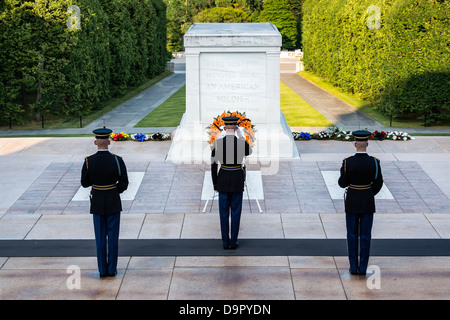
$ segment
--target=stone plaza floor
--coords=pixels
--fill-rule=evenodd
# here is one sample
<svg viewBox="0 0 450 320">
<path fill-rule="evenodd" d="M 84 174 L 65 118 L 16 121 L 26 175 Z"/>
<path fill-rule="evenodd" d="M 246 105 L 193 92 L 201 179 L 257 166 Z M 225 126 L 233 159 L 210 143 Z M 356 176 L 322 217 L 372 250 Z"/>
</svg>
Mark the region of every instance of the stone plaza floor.
<svg viewBox="0 0 450 320">
<path fill-rule="evenodd" d="M 334 180 L 344 158 L 354 153 L 354 147 L 350 142 L 313 140 L 295 142 L 301 158 L 271 164 L 249 163 L 249 193 L 244 198 L 240 234 L 240 249 L 229 251 L 221 248 L 217 201 L 208 190 L 210 164 L 174 164 L 165 160 L 171 142 L 111 142 L 110 151 L 124 157 L 130 177 L 130 188 L 123 196 L 123 210 L 121 218 L 119 271 L 115 278 L 99 279 L 96 264 L 92 217 L 89 213 L 89 203 L 80 187 L 80 172 L 84 157 L 96 151 L 92 138 L 0 138 L 0 178 L 4 186 L 0 196 L 0 300 L 18 299 L 125 299 L 202 300 L 218 299 L 249 300 L 337 299 L 341 300 L 450 299 L 450 177 L 450 137 L 418 137 L 410 141 L 370 141 L 368 152 L 380 159 L 385 183 L 384 190 L 376 200 L 377 211 L 373 228 L 373 254 L 369 262 L 371 273 L 364 276 L 349 275 L 345 241 L 345 216 L 343 212 L 343 191 Z M 79 287 L 69 281 L 79 271 Z"/>
</svg>

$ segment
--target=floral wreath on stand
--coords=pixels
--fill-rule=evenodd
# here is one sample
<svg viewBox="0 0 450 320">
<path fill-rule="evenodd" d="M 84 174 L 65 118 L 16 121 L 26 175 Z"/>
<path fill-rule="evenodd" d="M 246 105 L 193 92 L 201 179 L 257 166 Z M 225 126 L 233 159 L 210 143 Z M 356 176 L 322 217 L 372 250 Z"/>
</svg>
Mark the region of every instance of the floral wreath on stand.
<svg viewBox="0 0 450 320">
<path fill-rule="evenodd" d="M 225 124 L 223 118 L 226 117 L 237 117 L 239 118 L 238 122 L 238 126 L 243 133 L 246 141 L 252 148 L 255 142 L 255 134 L 256 130 L 254 129 L 254 125 L 252 125 L 251 120 L 246 117 L 245 112 L 242 113 L 238 111 L 233 112 L 227 111 L 218 116 L 214 118 L 214 120 L 211 125 L 207 127 L 209 136 L 208 142 L 212 147 L 215 140 L 219 138 L 222 133 L 224 129 Z"/>
</svg>

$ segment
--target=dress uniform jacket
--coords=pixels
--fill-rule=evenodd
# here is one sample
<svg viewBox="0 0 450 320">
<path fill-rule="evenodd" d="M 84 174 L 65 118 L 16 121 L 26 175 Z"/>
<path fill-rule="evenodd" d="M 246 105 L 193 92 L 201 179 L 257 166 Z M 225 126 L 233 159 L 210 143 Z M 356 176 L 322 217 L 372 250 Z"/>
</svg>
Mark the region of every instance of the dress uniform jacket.
<svg viewBox="0 0 450 320">
<path fill-rule="evenodd" d="M 211 156 L 211 170 L 214 189 L 220 192 L 244 192 L 245 173 L 242 167 L 243 159 L 246 156 L 250 155 L 252 153 L 252 149 L 248 143 L 244 140 L 237 139 L 234 135 L 227 135 L 223 138 L 215 141 Z M 218 163 L 221 162 L 221 167 L 218 173 Z"/>
<path fill-rule="evenodd" d="M 103 215 L 114 214 L 122 211 L 122 207 L 121 203 L 120 194 L 127 189 L 129 183 L 125 164 L 122 158 L 107 151 L 100 151 L 90 156 L 86 157 L 82 168 L 81 183 L 82 187 L 87 187 L 92 186 L 91 195 L 91 202 L 90 213 L 94 214 Z"/>
<path fill-rule="evenodd" d="M 375 213 L 375 203 L 374 196 L 381 190 L 383 183 L 383 179 L 381 171 L 380 162 L 377 158 L 370 156 L 366 153 L 356 153 L 355 155 L 344 159 L 340 172 L 340 176 L 338 182 L 339 186 L 343 188 L 347 187 L 347 192 L 345 202 L 345 209 L 346 213 L 358 214 L 363 213 Z"/>
</svg>

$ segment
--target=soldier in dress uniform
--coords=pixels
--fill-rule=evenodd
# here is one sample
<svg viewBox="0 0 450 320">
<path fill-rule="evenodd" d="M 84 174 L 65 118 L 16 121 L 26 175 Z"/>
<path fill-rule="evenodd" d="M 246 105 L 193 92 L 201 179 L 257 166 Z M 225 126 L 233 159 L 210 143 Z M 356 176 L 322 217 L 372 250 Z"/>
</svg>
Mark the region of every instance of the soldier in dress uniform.
<svg viewBox="0 0 450 320">
<path fill-rule="evenodd" d="M 120 194 L 128 188 L 128 179 L 126 166 L 122 158 L 107 151 L 110 144 L 109 137 L 113 130 L 103 127 L 93 131 L 96 138 L 94 142 L 98 150 L 96 153 L 85 158 L 82 169 L 81 176 L 81 185 L 86 188 L 92 186 L 90 198 L 90 212 L 93 216 L 98 266 L 100 277 L 115 276 L 117 272 L 118 248 L 120 221 L 120 213 L 122 209 Z"/>
<path fill-rule="evenodd" d="M 383 180 L 380 163 L 378 159 L 367 154 L 368 139 L 371 133 L 364 130 L 353 131 L 355 142 L 356 154 L 343 160 L 338 183 L 340 187 L 348 189 L 346 191 L 345 204 L 348 254 L 351 274 L 358 274 L 365 275 L 368 264 L 370 250 L 371 232 L 373 221 L 373 215 L 375 211 L 375 201 L 374 197 L 380 190 L 383 184 Z M 358 247 L 360 252 L 358 256 Z"/>
<path fill-rule="evenodd" d="M 224 117 L 226 136 L 215 141 L 213 147 L 211 157 L 211 170 L 214 189 L 219 192 L 219 211 L 223 249 L 235 249 L 239 246 L 237 241 L 239 229 L 245 178 L 245 171 L 243 167 L 243 159 L 252 153 L 252 149 L 248 143 L 244 140 L 240 130 L 238 130 L 238 117 Z M 231 214 L 231 226 L 229 221 L 230 212 Z M 219 162 L 221 164 L 219 172 L 218 167 Z M 236 137 L 235 133 L 239 135 L 239 139 Z"/>
</svg>

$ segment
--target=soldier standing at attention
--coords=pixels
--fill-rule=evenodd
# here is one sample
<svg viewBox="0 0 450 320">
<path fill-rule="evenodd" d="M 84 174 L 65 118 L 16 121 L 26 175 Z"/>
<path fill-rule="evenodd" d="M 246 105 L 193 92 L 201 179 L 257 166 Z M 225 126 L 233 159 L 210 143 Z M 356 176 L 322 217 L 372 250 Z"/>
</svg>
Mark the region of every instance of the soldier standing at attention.
<svg viewBox="0 0 450 320">
<path fill-rule="evenodd" d="M 346 192 L 345 203 L 347 242 L 350 269 L 350 273 L 356 275 L 365 275 L 369 260 L 371 239 L 371 232 L 373 221 L 373 215 L 375 211 L 375 201 L 374 196 L 381 190 L 383 183 L 383 179 L 380 165 L 380 161 L 376 158 L 368 155 L 366 151 L 368 144 L 368 139 L 371 133 L 363 130 L 353 132 L 355 142 L 356 154 L 343 160 L 338 183 L 340 187 L 347 188 Z M 358 251 L 361 251 L 358 258 Z"/>
<path fill-rule="evenodd" d="M 245 172 L 242 165 L 244 157 L 249 155 L 253 152 L 250 146 L 241 136 L 239 140 L 235 135 L 237 129 L 237 134 L 241 133 L 238 129 L 238 117 L 224 117 L 226 136 L 215 141 L 212 151 L 211 158 L 211 171 L 214 190 L 219 191 L 219 209 L 222 243 L 224 249 L 236 249 L 238 246 L 238 236 L 242 206 L 245 177 Z M 218 173 L 218 163 L 222 164 Z M 231 212 L 231 226 L 229 218 Z"/>
<path fill-rule="evenodd" d="M 90 212 L 93 216 L 98 266 L 100 277 L 113 277 L 117 274 L 118 246 L 120 223 L 120 213 L 122 209 L 120 194 L 128 188 L 128 179 L 126 167 L 122 158 L 109 152 L 108 147 L 110 144 L 109 136 L 113 131 L 104 127 L 93 131 L 96 136 L 94 143 L 98 149 L 97 153 L 85 158 L 82 169 L 81 176 L 81 185 L 86 188 L 92 186 L 90 198 L 91 203 L 90 208 Z"/>
</svg>

